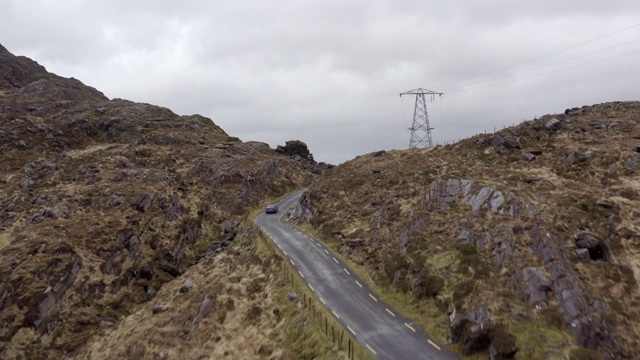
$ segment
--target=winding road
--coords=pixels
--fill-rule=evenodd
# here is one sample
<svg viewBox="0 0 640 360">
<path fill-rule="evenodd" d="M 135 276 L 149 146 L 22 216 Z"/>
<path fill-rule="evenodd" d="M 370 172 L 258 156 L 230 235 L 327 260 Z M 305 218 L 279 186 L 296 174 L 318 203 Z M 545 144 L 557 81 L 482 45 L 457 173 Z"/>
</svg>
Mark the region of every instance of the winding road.
<svg viewBox="0 0 640 360">
<path fill-rule="evenodd" d="M 296 202 L 304 191 L 300 191 L 284 199 L 278 203 L 280 210 L 278 214 L 260 214 L 255 221 L 271 239 L 317 297 L 324 305 L 353 336 L 379 360 L 458 359 L 456 355 L 422 331 L 413 321 L 402 316 L 383 301 L 348 266 L 332 255 L 324 245 L 296 229 L 280 221 L 281 216 Z"/>
</svg>

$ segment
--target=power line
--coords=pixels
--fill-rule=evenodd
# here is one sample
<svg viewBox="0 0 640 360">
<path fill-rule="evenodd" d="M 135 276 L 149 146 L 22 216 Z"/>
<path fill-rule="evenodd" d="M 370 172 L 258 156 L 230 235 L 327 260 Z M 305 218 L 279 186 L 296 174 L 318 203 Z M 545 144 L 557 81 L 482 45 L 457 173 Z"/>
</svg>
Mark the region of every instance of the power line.
<svg viewBox="0 0 640 360">
<path fill-rule="evenodd" d="M 433 87 L 435 88 L 441 88 L 445 86 L 462 82 L 467 80 L 476 78 L 508 69 L 527 63 L 531 62 L 553 55 L 587 44 L 608 37 L 631 29 L 640 26 L 640 24 L 636 24 L 626 28 L 592 39 L 569 47 L 559 50 L 528 60 L 521 62 L 505 67 L 501 68 L 477 75 L 472 76 L 462 79 L 446 83 L 440 84 Z"/>
<path fill-rule="evenodd" d="M 471 88 L 467 89 L 462 88 L 455 90 L 449 91 L 449 93 L 462 92 L 460 91 L 473 90 L 493 86 L 505 84 L 516 81 L 529 79 L 537 77 L 551 74 L 563 71 L 571 70 L 577 68 L 609 60 L 629 55 L 635 54 L 640 52 L 640 50 L 636 50 L 634 51 L 607 58 L 578 65 L 570 67 L 560 69 L 545 73 L 530 76 L 524 78 L 514 79 L 507 81 L 493 84 L 489 84 Z"/>
<path fill-rule="evenodd" d="M 503 76 L 495 78 L 483 80 L 473 83 L 466 85 L 459 86 L 455 86 L 451 88 L 442 89 L 442 91 L 450 92 L 470 86 L 479 85 L 485 83 L 507 78 L 517 76 L 521 74 L 526 73 L 545 68 L 562 63 L 563 63 L 581 58 L 591 55 L 609 50 L 633 43 L 639 41 L 640 39 L 636 39 L 630 41 L 602 49 L 570 58 L 534 68 Z"/>
</svg>

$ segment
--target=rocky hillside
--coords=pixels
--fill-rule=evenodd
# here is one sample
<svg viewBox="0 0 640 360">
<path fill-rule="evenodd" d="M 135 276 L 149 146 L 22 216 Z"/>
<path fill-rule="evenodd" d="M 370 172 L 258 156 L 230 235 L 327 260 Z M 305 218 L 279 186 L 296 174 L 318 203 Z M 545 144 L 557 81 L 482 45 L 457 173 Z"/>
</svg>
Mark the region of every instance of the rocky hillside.
<svg viewBox="0 0 640 360">
<path fill-rule="evenodd" d="M 163 287 L 202 259 L 209 259 L 234 242 L 241 216 L 263 201 L 308 184 L 320 170 L 305 147 L 306 158 L 277 152 L 263 143 L 242 141 L 228 135 L 209 119 L 198 115 L 178 116 L 166 108 L 118 99 L 110 100 L 98 91 L 74 79 L 65 79 L 48 72 L 34 61 L 24 57 L 17 57 L 0 47 L 0 358 L 53 358 L 74 353 L 102 328 L 112 326 L 157 295 Z M 218 274 L 217 282 L 224 281 L 224 274 Z M 245 272 L 235 270 L 234 274 L 241 277 Z M 291 142 L 299 148 L 301 142 Z"/>
<path fill-rule="evenodd" d="M 640 102 L 616 102 L 570 109 L 560 114 L 546 115 L 490 135 L 479 135 L 442 148 L 372 153 L 358 157 L 325 173 L 302 198 L 301 204 L 290 216 L 300 222 L 307 222 L 343 255 L 366 270 L 372 280 L 405 305 L 430 330 L 464 354 L 496 358 L 542 359 L 636 358 L 640 352 L 640 294 L 638 287 L 640 276 Z"/>
</svg>

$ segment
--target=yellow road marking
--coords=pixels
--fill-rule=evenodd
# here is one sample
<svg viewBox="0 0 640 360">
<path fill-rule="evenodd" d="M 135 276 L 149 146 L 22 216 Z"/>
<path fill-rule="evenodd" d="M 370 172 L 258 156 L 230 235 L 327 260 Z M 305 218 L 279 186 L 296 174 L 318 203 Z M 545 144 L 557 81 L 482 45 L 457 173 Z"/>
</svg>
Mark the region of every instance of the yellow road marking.
<svg viewBox="0 0 640 360">
<path fill-rule="evenodd" d="M 309 284 L 307 285 L 312 289 L 310 290 L 315 291 L 315 289 L 311 286 L 313 285 Z"/>
<path fill-rule="evenodd" d="M 283 254 L 286 256 L 288 256 L 287 252 L 283 250 Z"/>
<path fill-rule="evenodd" d="M 348 330 L 354 335 L 356 335 L 355 331 L 348 325 L 347 326 Z"/>
<path fill-rule="evenodd" d="M 369 293 L 369 295 L 373 300 L 377 302 L 378 301 L 373 295 Z"/>
<path fill-rule="evenodd" d="M 385 308 L 388 313 L 394 317 L 396 316 L 392 311 L 387 308 Z"/>
<path fill-rule="evenodd" d="M 293 260 L 291 258 L 290 260 L 291 264 L 295 266 L 295 264 Z"/>
<path fill-rule="evenodd" d="M 412 326 L 405 322 L 404 325 L 411 330 L 411 331 L 416 332 L 415 328 L 412 327 Z"/>
<path fill-rule="evenodd" d="M 304 275 L 300 272 L 302 271 L 298 271 L 299 275 L 303 278 L 304 278 Z"/>
<path fill-rule="evenodd" d="M 333 259 L 336 263 L 340 263 L 339 262 L 334 256 Z"/>
<path fill-rule="evenodd" d="M 437 350 L 441 350 L 441 348 L 433 342 L 432 341 L 428 339 L 429 340 L 427 340 L 429 344 L 436 348 Z"/>
<path fill-rule="evenodd" d="M 325 249 L 324 250 L 328 255 L 329 253 L 329 251 Z"/>
<path fill-rule="evenodd" d="M 376 352 L 369 344 L 365 343 L 366 346 L 373 354 L 374 355 L 378 354 Z"/>
<path fill-rule="evenodd" d="M 326 304 L 325 300 L 321 297 L 319 297 L 320 300 L 325 306 Z"/>
<path fill-rule="evenodd" d="M 358 280 L 355 280 L 355 282 L 361 289 L 363 287 L 359 282 Z"/>
<path fill-rule="evenodd" d="M 332 309 L 332 313 L 333 313 L 335 317 L 339 319 L 340 318 L 338 314 L 334 311 Z"/>
<path fill-rule="evenodd" d="M 342 269 L 349 275 L 350 275 L 350 273 L 346 268 Z"/>
</svg>

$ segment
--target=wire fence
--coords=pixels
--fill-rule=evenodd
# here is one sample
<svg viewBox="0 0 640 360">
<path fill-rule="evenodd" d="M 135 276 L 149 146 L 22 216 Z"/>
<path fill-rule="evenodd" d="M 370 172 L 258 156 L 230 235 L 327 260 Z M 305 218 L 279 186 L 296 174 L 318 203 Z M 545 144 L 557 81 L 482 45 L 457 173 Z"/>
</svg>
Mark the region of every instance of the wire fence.
<svg viewBox="0 0 640 360">
<path fill-rule="evenodd" d="M 252 228 L 270 253 L 280 257 L 280 275 L 290 283 L 291 288 L 302 294 L 302 307 L 307 310 L 311 319 L 311 323 L 319 329 L 331 346 L 339 351 L 345 351 L 348 360 L 367 360 L 375 358 L 363 345 L 359 343 L 351 333 L 332 315 L 326 307 L 320 304 L 318 298 L 309 293 L 310 290 L 302 279 L 295 273 L 297 273 L 291 264 L 283 258 L 281 253 L 277 250 L 274 244 L 258 225 L 252 222 Z"/>
</svg>

